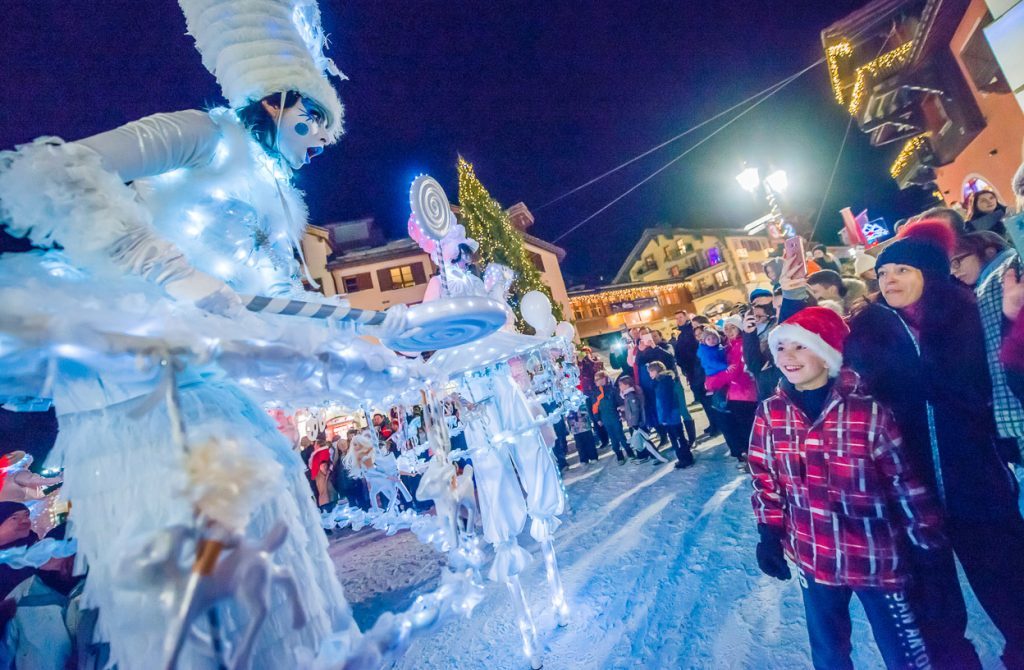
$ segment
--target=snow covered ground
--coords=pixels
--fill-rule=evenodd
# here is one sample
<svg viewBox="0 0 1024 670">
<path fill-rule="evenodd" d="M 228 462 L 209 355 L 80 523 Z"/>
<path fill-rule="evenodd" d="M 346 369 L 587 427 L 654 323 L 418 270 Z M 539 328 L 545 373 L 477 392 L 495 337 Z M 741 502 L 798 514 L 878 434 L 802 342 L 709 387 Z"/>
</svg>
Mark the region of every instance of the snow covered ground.
<svg viewBox="0 0 1024 670">
<path fill-rule="evenodd" d="M 566 628 L 556 627 L 538 546 L 524 533 L 521 542 L 537 559 L 521 578 L 535 617 L 546 669 L 672 668 L 731 669 L 810 668 L 810 660 L 799 588 L 795 580 L 783 583 L 760 574 L 753 555 L 757 537 L 749 500 L 749 478 L 731 462 L 720 439 L 697 448 L 697 467 L 676 472 L 671 465 L 629 464 L 620 466 L 606 453 L 598 464 L 572 467 L 565 476 L 572 507 L 555 539 L 573 620 Z M 420 593 L 433 589 L 444 560 L 406 531 L 388 538 L 378 531 L 363 531 L 332 541 L 332 554 L 359 622 L 365 629 L 384 611 L 404 609 Z M 405 670 L 448 669 L 524 670 L 529 667 L 520 653 L 520 639 L 506 590 L 501 585 L 488 583 L 486 598 L 470 620 L 451 620 L 439 630 L 414 642 L 407 654 L 393 667 Z M 998 658 L 1003 640 L 966 588 L 971 619 L 969 631 L 987 668 L 1003 668 Z M 857 668 L 882 668 L 863 613 L 854 599 L 854 663 Z"/>
</svg>

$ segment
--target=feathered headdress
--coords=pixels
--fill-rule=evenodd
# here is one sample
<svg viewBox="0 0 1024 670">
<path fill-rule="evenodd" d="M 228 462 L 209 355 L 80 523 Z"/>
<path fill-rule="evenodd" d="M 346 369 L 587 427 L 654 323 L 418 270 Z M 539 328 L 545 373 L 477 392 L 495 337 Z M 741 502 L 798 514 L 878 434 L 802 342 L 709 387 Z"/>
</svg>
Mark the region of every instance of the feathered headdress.
<svg viewBox="0 0 1024 670">
<path fill-rule="evenodd" d="M 195 40 L 204 65 L 216 78 L 223 94 L 234 109 L 273 94 L 294 90 L 318 103 L 326 111 L 332 142 L 342 133 L 343 107 L 328 75 L 344 78 L 333 62 L 323 54 L 326 41 L 316 0 L 178 0 L 186 19 L 188 32 Z"/>
</svg>

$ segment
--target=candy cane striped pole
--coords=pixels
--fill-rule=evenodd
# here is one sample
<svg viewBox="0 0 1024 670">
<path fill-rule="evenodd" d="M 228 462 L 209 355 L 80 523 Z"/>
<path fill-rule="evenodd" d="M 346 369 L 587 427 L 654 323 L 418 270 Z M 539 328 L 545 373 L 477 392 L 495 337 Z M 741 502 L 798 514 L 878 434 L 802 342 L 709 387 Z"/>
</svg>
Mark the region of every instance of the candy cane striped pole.
<svg viewBox="0 0 1024 670">
<path fill-rule="evenodd" d="M 385 313 L 380 311 L 358 309 L 345 305 L 324 304 L 284 298 L 272 298 L 263 296 L 241 295 L 244 306 L 251 312 L 297 316 L 316 319 L 334 319 L 354 322 L 366 325 L 378 325 L 384 323 Z"/>
</svg>

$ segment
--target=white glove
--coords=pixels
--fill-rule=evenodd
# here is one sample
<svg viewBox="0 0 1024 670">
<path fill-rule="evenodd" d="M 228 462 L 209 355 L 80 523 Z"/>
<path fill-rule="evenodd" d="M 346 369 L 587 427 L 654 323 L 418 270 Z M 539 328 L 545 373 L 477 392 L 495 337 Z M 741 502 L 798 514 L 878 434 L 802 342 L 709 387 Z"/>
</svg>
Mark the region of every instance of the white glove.
<svg viewBox="0 0 1024 670">
<path fill-rule="evenodd" d="M 363 332 L 379 339 L 386 339 L 395 337 L 400 335 L 408 330 L 408 307 L 404 304 L 396 304 L 386 310 L 384 322 L 375 326 L 363 326 Z"/>
<path fill-rule="evenodd" d="M 168 282 L 164 286 L 165 290 L 173 297 L 178 300 L 192 302 L 199 308 L 205 311 L 225 316 L 236 316 L 245 311 L 244 305 L 237 293 L 221 280 L 203 272 L 196 270 L 185 277 Z"/>
</svg>

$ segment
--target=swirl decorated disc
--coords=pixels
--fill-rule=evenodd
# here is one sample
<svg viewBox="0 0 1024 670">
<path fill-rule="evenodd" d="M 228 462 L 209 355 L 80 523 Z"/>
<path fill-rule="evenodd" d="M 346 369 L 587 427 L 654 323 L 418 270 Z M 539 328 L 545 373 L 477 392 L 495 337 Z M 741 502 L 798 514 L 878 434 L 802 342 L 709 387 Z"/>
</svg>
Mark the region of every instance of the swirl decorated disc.
<svg viewBox="0 0 1024 670">
<path fill-rule="evenodd" d="M 420 175 L 413 181 L 410 192 L 410 205 L 414 216 L 419 226 L 427 236 L 435 240 L 441 240 L 449 232 L 451 225 L 451 211 L 449 202 L 443 189 L 437 181 L 428 175 Z"/>
<path fill-rule="evenodd" d="M 384 343 L 398 351 L 431 351 L 449 348 L 477 340 L 497 331 L 505 324 L 505 310 L 496 301 L 480 297 L 461 297 L 445 299 L 413 306 L 408 311 L 408 329 L 397 337 L 387 338 Z"/>
</svg>

